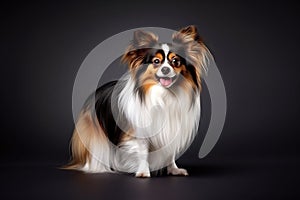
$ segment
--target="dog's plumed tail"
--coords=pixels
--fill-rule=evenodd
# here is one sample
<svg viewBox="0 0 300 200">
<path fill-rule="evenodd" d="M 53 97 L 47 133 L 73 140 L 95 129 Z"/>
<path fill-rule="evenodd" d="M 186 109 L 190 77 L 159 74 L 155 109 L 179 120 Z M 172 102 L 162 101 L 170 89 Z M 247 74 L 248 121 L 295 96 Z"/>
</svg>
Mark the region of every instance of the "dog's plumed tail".
<svg viewBox="0 0 300 200">
<path fill-rule="evenodd" d="M 65 166 L 64 169 L 75 169 L 80 170 L 91 173 L 106 172 L 113 172 L 111 168 L 110 169 L 111 164 L 110 157 L 112 153 L 112 149 L 108 139 L 102 129 L 99 125 L 94 119 L 93 114 L 90 110 L 83 110 L 78 119 L 71 141 L 71 148 L 72 156 L 71 160 L 68 165 Z"/>
</svg>

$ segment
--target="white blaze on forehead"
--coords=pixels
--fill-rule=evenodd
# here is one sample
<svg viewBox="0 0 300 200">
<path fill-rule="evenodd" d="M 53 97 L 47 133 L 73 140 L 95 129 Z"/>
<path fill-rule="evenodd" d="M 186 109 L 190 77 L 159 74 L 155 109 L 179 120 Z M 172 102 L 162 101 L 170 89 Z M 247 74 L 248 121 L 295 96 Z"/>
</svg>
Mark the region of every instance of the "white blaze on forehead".
<svg viewBox="0 0 300 200">
<path fill-rule="evenodd" d="M 164 51 L 165 55 L 166 56 L 167 56 L 170 49 L 168 45 L 166 44 L 162 44 L 162 50 Z"/>
<path fill-rule="evenodd" d="M 163 44 L 162 43 L 161 48 L 164 52 L 165 56 L 164 62 L 162 63 L 160 67 L 157 71 L 156 74 L 159 79 L 160 84 L 164 86 L 165 87 L 169 87 L 178 79 L 174 79 L 176 78 L 176 73 L 172 66 L 170 66 L 169 62 L 167 57 L 170 50 L 169 46 L 167 44 Z M 162 71 L 163 68 L 167 68 L 165 67 L 169 68 L 169 72 L 166 74 L 165 75 Z"/>
</svg>

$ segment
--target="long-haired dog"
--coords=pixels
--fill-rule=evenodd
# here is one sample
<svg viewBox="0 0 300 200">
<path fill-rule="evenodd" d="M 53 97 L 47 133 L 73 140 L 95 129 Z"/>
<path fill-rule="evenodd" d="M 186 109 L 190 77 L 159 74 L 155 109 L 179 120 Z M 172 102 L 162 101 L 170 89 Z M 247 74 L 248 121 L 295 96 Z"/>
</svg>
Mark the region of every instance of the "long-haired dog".
<svg viewBox="0 0 300 200">
<path fill-rule="evenodd" d="M 81 170 L 87 172 L 121 172 L 134 173 L 136 177 L 150 177 L 150 172 L 166 167 L 168 174 L 177 175 L 188 175 L 187 170 L 177 167 L 175 160 L 189 147 L 197 132 L 200 116 L 200 106 L 201 76 L 206 69 L 208 60 L 211 55 L 198 34 L 195 26 L 188 26 L 173 34 L 171 44 L 158 43 L 158 37 L 152 33 L 139 30 L 134 32 L 133 39 L 121 60 L 128 65 L 129 71 L 121 80 L 110 82 L 100 87 L 86 101 L 79 116 L 71 141 L 72 160 L 66 168 Z"/>
</svg>

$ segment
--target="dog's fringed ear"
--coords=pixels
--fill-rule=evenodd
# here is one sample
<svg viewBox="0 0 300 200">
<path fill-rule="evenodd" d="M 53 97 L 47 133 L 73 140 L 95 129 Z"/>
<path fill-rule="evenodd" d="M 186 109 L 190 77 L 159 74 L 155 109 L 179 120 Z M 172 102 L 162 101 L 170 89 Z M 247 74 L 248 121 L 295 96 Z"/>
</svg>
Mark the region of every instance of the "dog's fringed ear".
<svg viewBox="0 0 300 200">
<path fill-rule="evenodd" d="M 184 55 L 189 64 L 194 67 L 196 72 L 196 83 L 200 88 L 201 81 L 200 77 L 201 77 L 204 70 L 205 74 L 207 72 L 207 68 L 209 61 L 212 57 L 208 49 L 199 35 L 195 26 L 191 25 L 181 29 L 173 34 L 173 42 L 181 47 L 185 55 Z"/>
<path fill-rule="evenodd" d="M 122 58 L 122 62 L 128 64 L 130 69 L 133 70 L 135 69 L 142 64 L 144 60 L 148 50 L 155 45 L 158 40 L 157 36 L 150 32 L 146 32 L 141 30 L 138 30 L 134 32 L 133 39 L 125 52 L 125 53 Z"/>
<path fill-rule="evenodd" d="M 137 48 L 148 48 L 153 46 L 157 41 L 157 36 L 150 32 L 146 32 L 141 30 L 138 30 L 134 32 L 133 43 L 133 45 Z"/>
<path fill-rule="evenodd" d="M 192 26 L 188 26 L 181 29 L 177 32 L 173 34 L 173 41 L 176 43 L 185 43 L 195 41 L 200 43 L 202 40 L 199 35 L 197 29 L 194 25 L 190 25 Z"/>
</svg>

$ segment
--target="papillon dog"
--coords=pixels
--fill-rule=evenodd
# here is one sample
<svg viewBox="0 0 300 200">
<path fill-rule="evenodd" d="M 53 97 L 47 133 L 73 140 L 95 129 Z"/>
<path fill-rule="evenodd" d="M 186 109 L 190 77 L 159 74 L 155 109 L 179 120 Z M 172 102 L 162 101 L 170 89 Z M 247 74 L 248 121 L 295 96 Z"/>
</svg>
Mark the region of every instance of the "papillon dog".
<svg viewBox="0 0 300 200">
<path fill-rule="evenodd" d="M 177 167 L 175 161 L 189 146 L 197 133 L 200 117 L 200 105 L 201 77 L 206 71 L 211 54 L 198 34 L 195 26 L 188 26 L 172 34 L 172 43 L 159 43 L 158 38 L 154 33 L 138 30 L 134 32 L 133 39 L 122 57 L 122 62 L 128 66 L 129 70 L 120 80 L 107 83 L 96 90 L 86 101 L 79 115 L 71 141 L 71 149 L 72 157 L 67 169 L 76 169 L 91 173 L 106 172 L 121 172 L 132 173 L 137 177 L 151 177 L 151 172 L 165 168 L 168 174 L 188 176 L 187 170 Z"/>
</svg>

